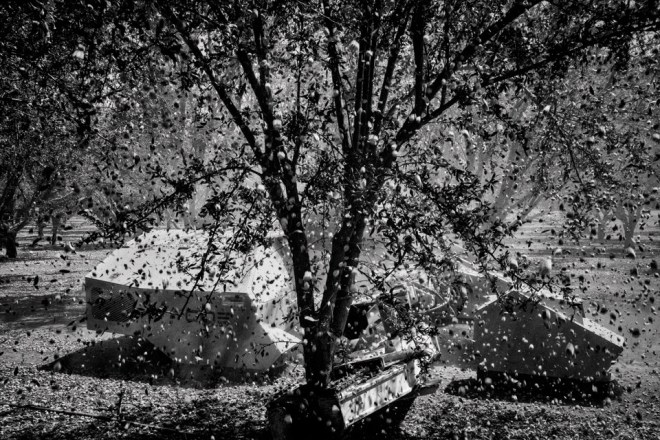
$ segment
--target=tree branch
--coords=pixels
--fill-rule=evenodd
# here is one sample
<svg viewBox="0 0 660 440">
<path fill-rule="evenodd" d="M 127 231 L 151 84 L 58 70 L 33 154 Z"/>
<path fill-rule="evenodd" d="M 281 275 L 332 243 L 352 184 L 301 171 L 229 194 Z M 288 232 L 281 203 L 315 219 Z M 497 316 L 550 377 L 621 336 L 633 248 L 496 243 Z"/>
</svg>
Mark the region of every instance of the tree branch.
<svg viewBox="0 0 660 440">
<path fill-rule="evenodd" d="M 261 161 L 263 156 L 257 145 L 256 139 L 240 111 L 235 104 L 225 85 L 218 81 L 210 65 L 210 61 L 203 54 L 187 31 L 182 21 L 178 18 L 174 12 L 156 2 L 156 6 L 163 16 L 167 17 L 175 26 L 177 30 L 195 56 L 198 60 L 203 70 L 206 74 L 225 107 L 229 112 L 233 120 L 237 125 L 241 131 L 256 157 Z"/>
<path fill-rule="evenodd" d="M 413 45 L 413 50 L 415 65 L 414 88 L 415 95 L 414 99 L 413 114 L 415 118 L 420 118 L 426 108 L 425 93 L 425 71 L 424 67 L 425 59 L 424 41 L 423 39 L 426 25 L 425 14 L 425 2 L 418 2 L 415 8 L 411 24 L 411 38 Z"/>
<path fill-rule="evenodd" d="M 328 52 L 330 60 L 330 65 L 333 88 L 334 104 L 338 128 L 342 144 L 344 155 L 348 154 L 350 147 L 349 135 L 344 117 L 344 112 L 342 104 L 342 93 L 343 89 L 341 75 L 339 68 L 340 62 L 336 44 L 336 38 L 334 30 L 334 22 L 329 15 L 330 11 L 328 0 L 323 0 L 323 7 L 326 12 L 324 16 L 326 26 L 328 29 Z"/>
<path fill-rule="evenodd" d="M 373 52 L 370 47 L 370 22 L 365 19 L 365 15 L 368 15 L 367 10 L 366 1 L 362 17 L 361 34 L 360 36 L 356 78 L 355 93 L 355 113 L 353 127 L 352 142 L 353 148 L 357 148 L 359 144 L 362 131 L 363 113 L 363 102 L 366 98 L 365 87 L 365 76 L 368 70 L 368 64 L 370 61 L 367 54 L 370 54 L 370 58 L 373 58 Z"/>
<path fill-rule="evenodd" d="M 360 135 L 363 143 L 369 134 L 369 123 L 371 120 L 373 108 L 373 98 L 374 76 L 375 63 L 378 45 L 377 46 L 381 20 L 380 13 L 372 13 L 369 28 L 369 50 L 365 53 L 367 64 L 364 79 L 366 82 L 363 94 L 363 102 L 364 108 L 362 114 L 361 132 Z M 376 0 L 373 7 L 375 12 L 382 10 L 382 0 Z"/>
<path fill-rule="evenodd" d="M 257 9 L 254 10 L 252 23 L 255 45 L 257 56 L 259 61 L 259 65 L 261 84 L 264 85 L 270 80 L 270 68 L 269 70 L 267 59 L 265 38 L 263 24 L 261 15 Z"/>
<path fill-rule="evenodd" d="M 383 81 L 381 88 L 378 104 L 378 108 L 375 117 L 373 133 L 378 136 L 381 130 L 384 117 L 385 108 L 388 101 L 392 78 L 401 48 L 400 42 L 402 38 L 408 23 L 408 19 L 411 7 L 410 4 L 406 4 L 406 7 L 402 13 L 404 18 L 401 21 L 393 40 L 393 42 L 390 48 L 390 55 L 388 59 Z"/>
<path fill-rule="evenodd" d="M 469 59 L 476 51 L 478 46 L 490 40 L 505 28 L 537 5 L 543 0 L 520 0 L 513 4 L 512 6 L 502 18 L 496 22 L 492 24 L 485 30 L 459 53 L 455 56 L 453 61 L 447 60 L 442 72 L 436 78 L 429 87 L 428 95 L 430 100 L 435 96 L 442 86 L 442 80 L 448 78 L 451 74 L 451 66 L 457 62 Z"/>
<path fill-rule="evenodd" d="M 272 128 L 273 117 L 271 109 L 272 107 L 270 101 L 273 97 L 269 92 L 258 80 L 252 67 L 252 63 L 246 51 L 241 47 L 239 47 L 236 52 L 238 60 L 241 65 L 256 98 L 267 124 Z M 268 149 L 266 149 L 265 154 L 269 154 Z"/>
</svg>

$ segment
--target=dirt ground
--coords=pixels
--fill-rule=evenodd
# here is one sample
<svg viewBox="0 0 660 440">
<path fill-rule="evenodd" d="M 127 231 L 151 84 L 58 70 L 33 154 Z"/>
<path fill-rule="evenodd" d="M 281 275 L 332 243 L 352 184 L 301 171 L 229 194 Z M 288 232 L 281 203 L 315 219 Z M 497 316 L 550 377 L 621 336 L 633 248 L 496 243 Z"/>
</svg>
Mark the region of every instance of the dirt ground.
<svg viewBox="0 0 660 440">
<path fill-rule="evenodd" d="M 63 231 L 63 240 L 55 245 L 28 246 L 35 235 L 26 230 L 20 238 L 19 259 L 0 261 L 0 439 L 228 438 L 267 438 L 263 405 L 273 393 L 287 389 L 301 379 L 301 367 L 293 367 L 284 375 L 276 379 L 258 378 L 201 387 L 177 374 L 168 359 L 142 340 L 114 335 L 98 335 L 87 330 L 83 320 L 85 305 L 81 284 L 84 275 L 113 249 L 102 245 L 90 245 L 69 254 L 64 249 L 64 243 L 78 240 L 90 228 L 75 220 L 71 230 Z M 611 370 L 624 391 L 621 395 L 575 400 L 532 390 L 488 394 L 472 386 L 476 376 L 471 354 L 471 327 L 463 323 L 445 327 L 441 334 L 446 348 L 432 373 L 443 379 L 438 393 L 418 398 L 400 430 L 389 438 L 404 439 L 428 438 L 485 439 L 577 438 L 594 439 L 660 439 L 660 363 L 656 297 L 660 301 L 660 279 L 650 263 L 660 256 L 660 233 L 656 219 L 639 234 L 635 259 L 627 258 L 620 241 L 561 243 L 548 220 L 528 223 L 510 247 L 534 260 L 549 257 L 559 247 L 564 251 L 554 257 L 554 271 L 565 271 L 583 299 L 587 316 L 627 338 L 625 350 Z"/>
</svg>

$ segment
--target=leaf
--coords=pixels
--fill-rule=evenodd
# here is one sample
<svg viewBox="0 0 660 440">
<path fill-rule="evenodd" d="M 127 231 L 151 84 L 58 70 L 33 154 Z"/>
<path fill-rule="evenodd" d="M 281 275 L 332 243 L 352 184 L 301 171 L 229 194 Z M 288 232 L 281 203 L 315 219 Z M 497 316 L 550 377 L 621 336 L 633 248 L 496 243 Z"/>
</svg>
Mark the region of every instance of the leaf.
<svg viewBox="0 0 660 440">
<path fill-rule="evenodd" d="M 78 45 L 76 49 L 73 51 L 72 56 L 80 60 L 84 60 L 85 58 L 85 50 L 84 46 L 80 45 Z"/>
</svg>

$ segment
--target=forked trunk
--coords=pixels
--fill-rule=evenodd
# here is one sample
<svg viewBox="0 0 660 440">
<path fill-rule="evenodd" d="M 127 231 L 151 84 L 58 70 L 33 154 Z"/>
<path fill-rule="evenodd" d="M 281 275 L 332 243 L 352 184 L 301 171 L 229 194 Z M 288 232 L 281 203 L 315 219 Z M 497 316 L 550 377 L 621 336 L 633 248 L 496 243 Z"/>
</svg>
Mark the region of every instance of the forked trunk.
<svg viewBox="0 0 660 440">
<path fill-rule="evenodd" d="M 334 354 L 336 347 L 337 337 L 330 332 L 322 330 L 318 327 L 308 328 L 305 337 L 305 345 L 304 349 L 306 376 L 306 383 L 312 387 L 323 389 L 330 387 L 330 376 L 332 371 Z"/>
<path fill-rule="evenodd" d="M 326 388 L 330 385 L 330 379 L 338 340 L 342 335 L 348 319 L 349 310 L 353 299 L 353 289 L 355 281 L 355 271 L 358 266 L 361 250 L 362 239 L 366 224 L 364 215 L 360 214 L 355 211 L 352 216 L 352 222 L 345 221 L 340 232 L 334 237 L 332 255 L 329 267 L 329 272 L 321 307 L 319 308 L 316 325 L 306 329 L 305 344 L 306 378 L 308 384 L 315 387 Z M 337 280 L 331 275 L 337 270 Z"/>
</svg>

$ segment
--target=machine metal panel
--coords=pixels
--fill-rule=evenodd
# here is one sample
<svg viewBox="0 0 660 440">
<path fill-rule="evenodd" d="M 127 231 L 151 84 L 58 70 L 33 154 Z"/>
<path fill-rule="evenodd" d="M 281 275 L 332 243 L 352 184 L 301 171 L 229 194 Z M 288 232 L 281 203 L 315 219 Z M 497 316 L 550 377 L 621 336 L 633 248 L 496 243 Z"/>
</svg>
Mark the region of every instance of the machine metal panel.
<svg viewBox="0 0 660 440">
<path fill-rule="evenodd" d="M 279 249 L 277 241 L 269 248 L 258 247 L 248 254 L 235 253 L 211 255 L 206 261 L 204 271 L 200 266 L 201 254 L 208 245 L 208 236 L 203 232 L 166 231 L 156 230 L 144 235 L 112 253 L 85 277 L 88 328 L 122 334 L 139 334 L 176 361 L 184 364 L 209 365 L 226 368 L 239 368 L 262 371 L 276 364 L 283 354 L 294 348 L 300 341 L 297 329 L 296 296 L 285 262 L 285 250 Z"/>
<path fill-rule="evenodd" d="M 372 414 L 391 403 L 411 393 L 416 385 L 419 372 L 418 361 L 412 360 L 405 363 L 397 364 L 383 371 L 377 375 L 365 381 L 358 382 L 344 389 L 337 393 L 339 404 L 338 410 L 340 410 L 344 421 L 344 425 L 348 426 Z"/>
<path fill-rule="evenodd" d="M 516 291 L 511 291 L 506 299 L 512 306 L 506 307 L 497 298 L 479 308 L 474 332 L 475 346 L 483 359 L 479 367 L 482 371 L 595 381 L 610 381 L 609 369 L 623 349 L 624 338 L 585 318 L 579 313 L 568 315 L 548 305 L 546 301 L 537 302 L 530 300 L 530 295 Z"/>
</svg>

